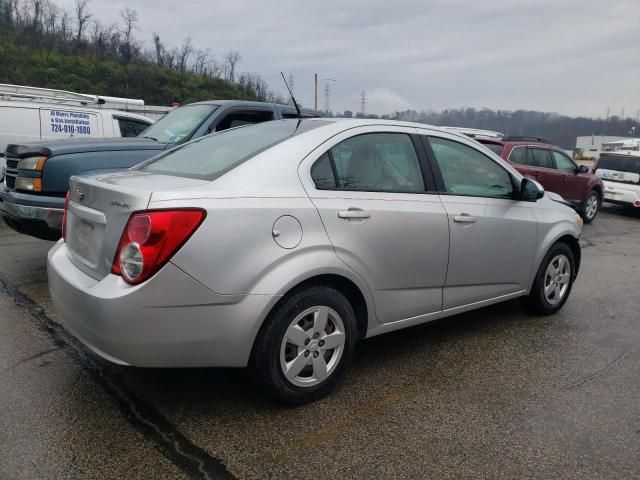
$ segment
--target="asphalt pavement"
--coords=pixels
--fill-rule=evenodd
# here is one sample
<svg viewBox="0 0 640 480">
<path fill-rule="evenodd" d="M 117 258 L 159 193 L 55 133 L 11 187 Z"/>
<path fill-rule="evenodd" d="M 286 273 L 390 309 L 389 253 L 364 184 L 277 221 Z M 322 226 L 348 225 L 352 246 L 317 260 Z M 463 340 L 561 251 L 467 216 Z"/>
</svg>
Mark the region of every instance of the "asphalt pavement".
<svg viewBox="0 0 640 480">
<path fill-rule="evenodd" d="M 516 300 L 425 325 L 366 340 L 359 345 L 354 364 L 343 386 L 334 394 L 314 404 L 293 408 L 273 404 L 251 385 L 243 369 L 140 369 L 114 366 L 96 357 L 69 335 L 51 305 L 46 282 L 46 253 L 53 243 L 23 237 L 0 225 L 0 479 L 69 478 L 162 479 L 166 478 L 309 479 L 327 478 L 408 479 L 640 479 L 640 214 L 608 205 L 583 232 L 583 263 L 568 304 L 555 317 L 528 316 Z"/>
</svg>

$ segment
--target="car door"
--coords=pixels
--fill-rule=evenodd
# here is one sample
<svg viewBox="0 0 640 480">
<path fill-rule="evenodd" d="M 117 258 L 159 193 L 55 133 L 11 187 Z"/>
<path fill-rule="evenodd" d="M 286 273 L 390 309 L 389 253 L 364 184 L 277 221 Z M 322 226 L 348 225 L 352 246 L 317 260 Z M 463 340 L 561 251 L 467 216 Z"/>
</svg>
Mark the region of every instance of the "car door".
<svg viewBox="0 0 640 480">
<path fill-rule="evenodd" d="M 589 179 L 578 174 L 578 166 L 565 154 L 556 150 L 550 150 L 554 163 L 554 167 L 560 176 L 561 188 L 565 193 L 564 198 L 570 201 L 575 202 L 584 201 L 585 193 L 587 190 L 585 186 Z"/>
<path fill-rule="evenodd" d="M 527 146 L 528 163 L 532 172 L 531 177 L 544 186 L 545 190 L 557 193 L 565 198 L 567 194 L 566 185 L 563 179 L 563 173 L 556 169 L 549 149 L 544 147 L 539 147 Z"/>
<path fill-rule="evenodd" d="M 432 176 L 425 168 L 424 151 L 414 135 L 415 128 L 373 127 L 351 129 L 335 137 L 317 153 L 309 170 L 315 186 L 308 193 L 318 210 L 330 240 L 338 257 L 349 267 L 365 280 L 371 290 L 378 320 L 387 323 L 440 311 L 442 306 L 442 289 L 445 280 L 448 257 L 449 237 L 447 217 L 439 197 L 435 192 Z"/>
<path fill-rule="evenodd" d="M 443 134 L 422 136 L 430 156 L 436 183 L 448 217 L 450 236 L 448 271 L 443 294 L 443 309 L 449 309 L 485 300 L 519 294 L 527 289 L 537 244 L 537 222 L 531 203 L 517 200 L 511 174 L 505 167 L 466 141 Z"/>
</svg>

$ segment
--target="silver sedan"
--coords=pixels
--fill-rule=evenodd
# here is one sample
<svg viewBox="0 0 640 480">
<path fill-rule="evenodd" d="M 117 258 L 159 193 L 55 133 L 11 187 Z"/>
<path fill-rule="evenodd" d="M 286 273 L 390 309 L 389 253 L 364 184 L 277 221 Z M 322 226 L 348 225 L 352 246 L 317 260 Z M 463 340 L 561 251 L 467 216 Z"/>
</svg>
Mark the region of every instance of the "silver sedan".
<svg viewBox="0 0 640 480">
<path fill-rule="evenodd" d="M 204 137 L 154 158 L 126 172 L 71 179 L 63 238 L 49 251 L 48 268 L 51 296 L 68 329 L 97 354 L 119 364 L 145 367 L 248 366 L 255 381 L 277 400 L 295 404 L 313 401 L 333 389 L 350 364 L 358 340 L 519 297 L 527 308 L 538 314 L 554 314 L 567 301 L 580 264 L 581 219 L 556 195 L 544 192 L 538 183 L 524 177 L 486 148 L 451 130 L 394 121 L 308 119 L 276 121 L 238 128 Z"/>
</svg>

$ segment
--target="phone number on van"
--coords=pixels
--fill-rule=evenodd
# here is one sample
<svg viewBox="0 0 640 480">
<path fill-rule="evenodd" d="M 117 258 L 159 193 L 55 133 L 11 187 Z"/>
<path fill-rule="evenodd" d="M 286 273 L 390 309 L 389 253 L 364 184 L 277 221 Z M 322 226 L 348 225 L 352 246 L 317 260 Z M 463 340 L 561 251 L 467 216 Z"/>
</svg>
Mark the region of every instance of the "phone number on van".
<svg viewBox="0 0 640 480">
<path fill-rule="evenodd" d="M 91 126 L 84 126 L 80 125 L 80 126 L 69 125 L 51 124 L 51 132 L 55 133 L 82 134 L 91 135 Z"/>
</svg>

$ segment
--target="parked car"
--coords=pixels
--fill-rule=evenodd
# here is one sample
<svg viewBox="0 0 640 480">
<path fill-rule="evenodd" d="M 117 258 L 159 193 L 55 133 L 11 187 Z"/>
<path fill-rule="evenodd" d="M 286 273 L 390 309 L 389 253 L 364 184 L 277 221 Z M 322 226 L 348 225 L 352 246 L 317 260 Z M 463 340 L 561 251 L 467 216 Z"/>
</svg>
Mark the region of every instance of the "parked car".
<svg viewBox="0 0 640 480">
<path fill-rule="evenodd" d="M 601 180 L 591 172 L 587 166 L 576 164 L 562 149 L 536 137 L 522 137 L 506 136 L 501 139 L 477 137 L 476 140 L 512 164 L 525 177 L 535 179 L 548 191 L 557 193 L 574 205 L 586 224 L 594 220 L 600 208 L 604 192 L 604 187 Z"/>
<path fill-rule="evenodd" d="M 42 239 L 56 240 L 60 238 L 65 195 L 68 189 L 70 176 L 100 171 L 112 171 L 126 169 L 172 147 L 213 132 L 244 125 L 297 116 L 293 107 L 268 103 L 222 100 L 196 103 L 172 110 L 153 125 L 141 132 L 137 138 L 102 140 L 69 139 L 64 141 L 55 141 L 10 145 L 7 149 L 7 173 L 4 188 L 0 190 L 0 214 L 4 216 L 6 223 L 16 231 Z M 304 116 L 318 116 L 317 112 L 306 110 Z"/>
<path fill-rule="evenodd" d="M 5 151 L 8 144 L 67 138 L 107 138 L 135 136 L 154 122 L 148 117 L 117 109 L 117 107 L 144 106 L 144 102 L 140 100 L 110 97 L 101 97 L 57 90 L 4 84 L 0 84 L 0 182 L 3 182 L 5 167 Z"/>
<path fill-rule="evenodd" d="M 604 197 L 605 201 L 627 206 L 640 207 L 640 151 L 619 151 L 614 153 L 602 153 L 594 168 L 594 173 L 603 180 L 604 186 Z"/>
<path fill-rule="evenodd" d="M 71 178 L 64 236 L 48 254 L 48 274 L 52 300 L 69 330 L 96 353 L 113 362 L 144 367 L 250 367 L 254 380 L 278 400 L 294 404 L 312 401 L 329 392 L 342 377 L 353 356 L 357 340 L 519 297 L 529 309 L 542 314 L 554 314 L 567 300 L 580 265 L 579 237 L 583 222 L 574 210 L 473 140 L 459 134 L 418 124 L 378 120 L 307 119 L 275 121 L 214 134 L 185 144 L 125 172 Z"/>
</svg>

